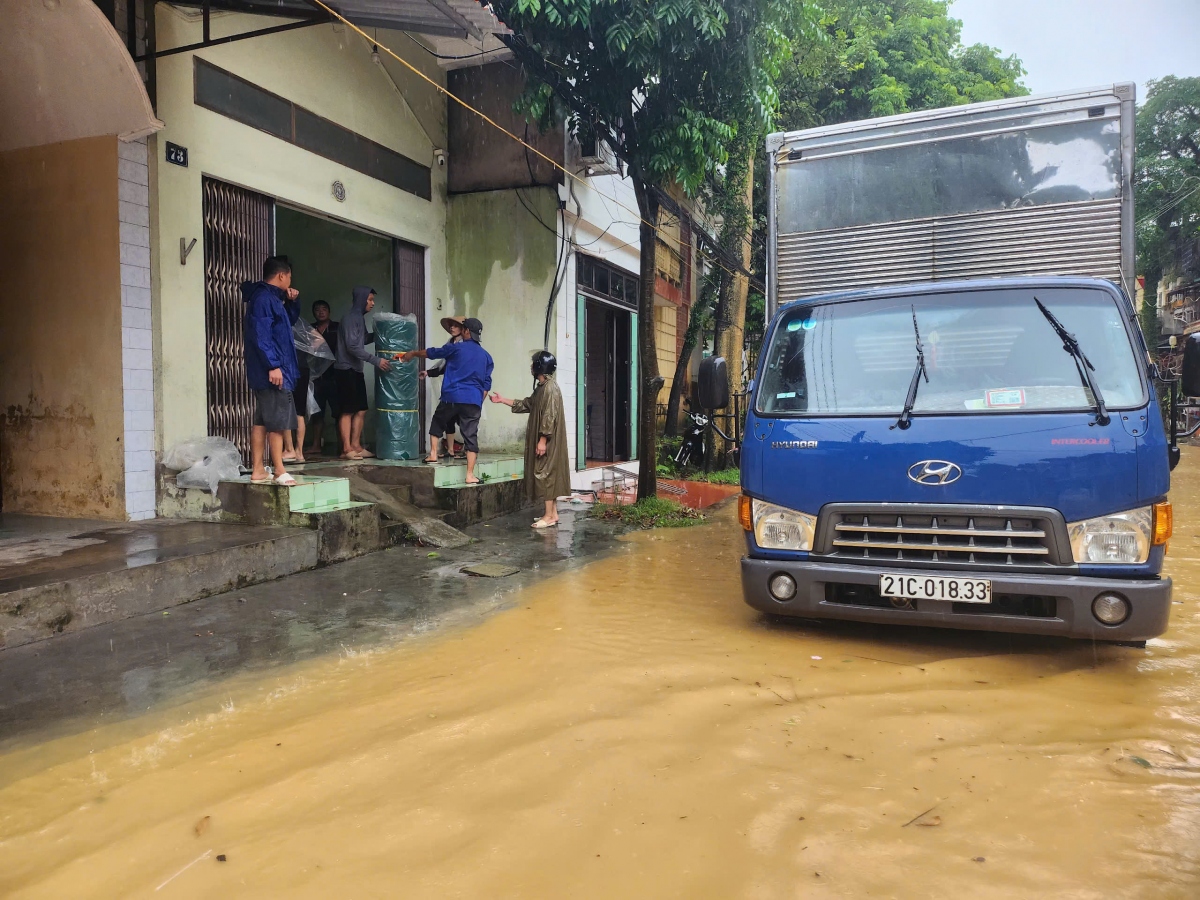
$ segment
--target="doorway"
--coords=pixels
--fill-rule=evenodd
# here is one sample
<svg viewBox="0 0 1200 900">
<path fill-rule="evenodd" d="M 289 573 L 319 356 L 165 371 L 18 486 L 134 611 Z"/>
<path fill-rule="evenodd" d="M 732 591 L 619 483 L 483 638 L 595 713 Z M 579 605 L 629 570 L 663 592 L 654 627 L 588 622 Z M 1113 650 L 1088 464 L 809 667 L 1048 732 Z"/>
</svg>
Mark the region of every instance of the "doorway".
<svg viewBox="0 0 1200 900">
<path fill-rule="evenodd" d="M 596 300 L 587 299 L 585 305 L 586 324 L 585 349 L 584 454 L 588 465 L 624 461 L 631 459 L 631 313 Z"/>
<path fill-rule="evenodd" d="M 376 291 L 376 310 L 417 314 L 419 342 L 424 343 L 425 277 L 424 248 L 281 204 L 271 197 L 205 177 L 203 187 L 208 434 L 230 438 L 248 461 L 254 401 L 246 381 L 243 351 L 243 305 L 239 286 L 244 282 L 260 280 L 263 260 L 276 253 L 290 257 L 304 320 L 310 320 L 313 301 L 328 301 L 334 321 L 350 310 L 352 287 L 366 284 Z M 328 414 L 324 420 L 324 445 L 337 448 L 336 424 Z M 363 440 L 374 441 L 374 416 L 367 415 Z M 374 409 L 374 378 L 367 376 L 369 406 Z"/>
</svg>

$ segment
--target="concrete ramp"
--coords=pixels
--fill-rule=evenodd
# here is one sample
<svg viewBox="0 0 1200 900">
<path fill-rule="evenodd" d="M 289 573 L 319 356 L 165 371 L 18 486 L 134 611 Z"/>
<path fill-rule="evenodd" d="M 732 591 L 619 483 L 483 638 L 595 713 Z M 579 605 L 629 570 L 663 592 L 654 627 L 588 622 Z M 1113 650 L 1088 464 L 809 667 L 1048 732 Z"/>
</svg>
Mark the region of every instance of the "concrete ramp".
<svg viewBox="0 0 1200 900">
<path fill-rule="evenodd" d="M 384 528 L 400 526 L 425 544 L 438 547 L 460 547 L 470 542 L 470 538 L 438 517 L 399 498 L 385 487 L 368 481 L 360 475 L 351 471 L 347 475 L 351 496 L 355 501 L 374 503 L 380 513 L 395 524 Z"/>
</svg>

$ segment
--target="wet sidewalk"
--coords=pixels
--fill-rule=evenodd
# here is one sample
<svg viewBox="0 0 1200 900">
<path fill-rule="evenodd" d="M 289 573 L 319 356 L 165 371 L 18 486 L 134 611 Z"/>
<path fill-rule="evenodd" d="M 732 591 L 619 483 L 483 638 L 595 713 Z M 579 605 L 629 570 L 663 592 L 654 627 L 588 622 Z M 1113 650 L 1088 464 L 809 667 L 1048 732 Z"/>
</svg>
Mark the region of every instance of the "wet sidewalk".
<svg viewBox="0 0 1200 900">
<path fill-rule="evenodd" d="M 5 514 L 0 515 L 0 651 L 213 595 L 235 587 L 263 582 L 316 567 L 319 555 L 317 532 L 304 529 L 156 519 L 145 522 L 107 522 Z"/>
<path fill-rule="evenodd" d="M 76 716 L 118 718 L 145 713 L 147 709 L 228 676 L 290 664 L 325 653 L 358 652 L 454 621 L 468 620 L 504 605 L 521 588 L 616 548 L 617 526 L 588 518 L 587 510 L 563 510 L 561 527 L 545 533 L 528 528 L 532 514 L 523 513 L 467 529 L 475 542 L 457 550 L 410 547 L 397 547 L 321 569 L 119 621 L 0 652 L 0 750 L 23 736 L 71 729 Z M 69 523 L 59 520 L 22 523 L 23 534 L 35 528 L 57 541 L 72 540 L 68 553 L 88 554 L 88 563 L 106 571 L 127 564 L 148 563 L 158 555 L 183 552 L 191 540 L 234 540 L 233 535 L 294 530 L 168 522 L 156 529 L 108 523 Z M 460 571 L 471 564 L 492 562 L 518 569 L 514 575 L 501 578 L 472 577 Z M 54 572 L 55 556 L 21 564 Z"/>
</svg>

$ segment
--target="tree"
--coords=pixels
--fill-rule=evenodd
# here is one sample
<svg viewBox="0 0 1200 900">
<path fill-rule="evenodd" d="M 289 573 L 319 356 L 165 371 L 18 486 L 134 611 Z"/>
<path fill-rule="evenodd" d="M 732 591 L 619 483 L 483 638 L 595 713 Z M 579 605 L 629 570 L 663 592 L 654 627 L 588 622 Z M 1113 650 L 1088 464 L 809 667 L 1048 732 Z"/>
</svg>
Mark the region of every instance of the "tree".
<svg viewBox="0 0 1200 900">
<path fill-rule="evenodd" d="M 1137 232 L 1138 270 L 1144 277 L 1147 296 L 1153 296 L 1164 273 L 1191 274 L 1177 271 L 1184 245 L 1200 236 L 1200 77 L 1182 78 L 1168 76 L 1148 83 L 1147 97 L 1137 112 L 1135 130 L 1135 208 L 1139 217 Z"/>
<path fill-rule="evenodd" d="M 796 0 L 496 0 L 492 7 L 515 34 L 509 44 L 540 86 L 529 98 L 528 110 L 543 120 L 553 114 L 553 97 L 565 105 L 572 134 L 583 128 L 603 139 L 628 166 L 640 216 L 639 439 L 639 499 L 656 494 L 657 396 L 662 384 L 654 344 L 655 246 L 659 213 L 667 186 L 677 185 L 692 197 L 726 160 L 739 123 L 754 115 L 765 124 L 778 103 L 773 81 L 790 48 L 791 21 L 807 4 Z"/>
</svg>

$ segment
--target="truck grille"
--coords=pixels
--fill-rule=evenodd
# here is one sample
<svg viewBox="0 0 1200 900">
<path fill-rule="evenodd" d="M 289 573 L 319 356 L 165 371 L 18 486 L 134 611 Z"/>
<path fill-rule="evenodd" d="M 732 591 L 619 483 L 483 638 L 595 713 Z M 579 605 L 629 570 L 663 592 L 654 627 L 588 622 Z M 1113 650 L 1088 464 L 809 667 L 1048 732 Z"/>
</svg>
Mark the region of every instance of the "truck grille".
<svg viewBox="0 0 1200 900">
<path fill-rule="evenodd" d="M 850 512 L 836 513 L 826 555 L 847 559 L 1022 566 L 1054 565 L 1050 522 L 1036 518 L 1012 515 L 940 514 L 921 514 L 917 512 Z"/>
</svg>

